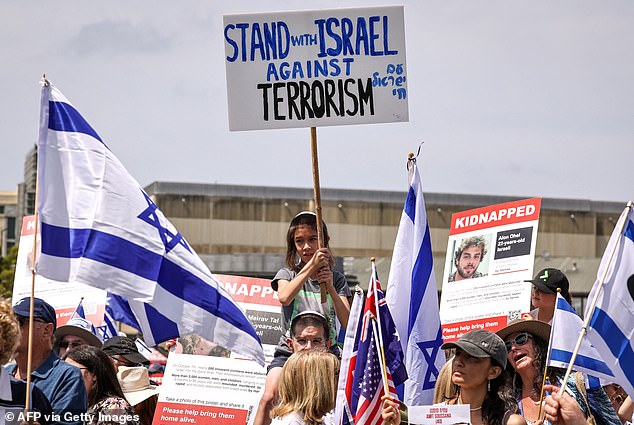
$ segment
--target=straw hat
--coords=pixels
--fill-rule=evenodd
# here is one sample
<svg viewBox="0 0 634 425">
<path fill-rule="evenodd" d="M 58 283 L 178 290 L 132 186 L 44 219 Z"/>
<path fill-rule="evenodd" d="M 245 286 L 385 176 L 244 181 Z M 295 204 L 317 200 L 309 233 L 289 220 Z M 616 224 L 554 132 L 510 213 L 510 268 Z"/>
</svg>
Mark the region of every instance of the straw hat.
<svg viewBox="0 0 634 425">
<path fill-rule="evenodd" d="M 153 395 L 158 394 L 160 390 L 157 386 L 150 384 L 148 369 L 142 366 L 130 367 L 120 366 L 117 373 L 117 377 L 126 398 L 129 403 L 134 406 L 140 403 Z"/>
<path fill-rule="evenodd" d="M 512 334 L 518 332 L 527 332 L 538 337 L 548 344 L 550 339 L 551 327 L 548 323 L 536 320 L 530 320 L 518 319 L 511 322 L 505 327 L 496 332 L 498 336 L 503 339 Z"/>
</svg>

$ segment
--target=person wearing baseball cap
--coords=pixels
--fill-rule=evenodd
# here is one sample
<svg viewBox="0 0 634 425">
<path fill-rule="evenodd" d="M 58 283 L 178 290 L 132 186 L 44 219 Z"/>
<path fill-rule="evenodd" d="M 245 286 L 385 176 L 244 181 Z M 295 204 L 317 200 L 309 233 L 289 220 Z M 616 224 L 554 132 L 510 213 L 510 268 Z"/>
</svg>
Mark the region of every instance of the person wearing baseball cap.
<svg viewBox="0 0 634 425">
<path fill-rule="evenodd" d="M 18 418 L 20 414 L 24 412 L 26 405 L 26 395 L 29 391 L 24 381 L 16 379 L 8 373 L 9 372 L 0 366 L 0 418 L 11 424 L 10 417 Z M 12 311 L 12 307 L 8 301 L 0 299 L 0 365 L 4 365 L 10 360 L 19 341 L 21 332 L 19 323 Z M 30 412 L 35 412 L 39 413 L 41 418 L 45 418 L 50 417 L 52 412 L 49 402 L 41 391 L 37 387 L 32 387 L 30 393 Z M 40 423 L 49 423 L 45 420 Z"/>
<path fill-rule="evenodd" d="M 517 415 L 518 411 L 517 403 L 512 395 L 508 372 L 506 368 L 507 360 L 507 351 L 503 340 L 497 335 L 487 330 L 473 330 L 463 335 L 459 340 L 445 343 L 440 348 L 444 350 L 455 349 L 455 355 L 452 361 L 452 371 L 451 380 L 458 388 L 457 394 L 454 398 L 446 400 L 446 404 L 452 405 L 469 404 L 471 417 L 470 424 L 500 425 L 525 423 L 522 417 Z M 392 419 L 399 423 L 402 418 L 396 400 L 388 399 L 384 401 L 382 415 L 384 420 Z"/>
<path fill-rule="evenodd" d="M 292 354 L 302 351 L 314 350 L 319 351 L 327 351 L 331 348 L 330 329 L 328 320 L 325 315 L 320 312 L 311 310 L 307 310 L 301 312 L 294 316 L 290 323 L 290 337 L 286 338 L 286 346 L 288 351 L 277 350 L 268 370 L 267 381 L 259 406 L 263 410 L 260 414 L 260 422 L 265 419 L 270 420 L 269 413 L 272 408 L 272 401 L 277 399 L 279 395 L 279 381 L 281 377 L 283 367 Z M 274 381 L 271 377 L 275 377 Z"/>
<path fill-rule="evenodd" d="M 83 422 L 65 420 L 65 414 L 79 415 L 87 411 L 87 396 L 81 370 L 61 360 L 53 350 L 53 336 L 57 325 L 55 309 L 51 305 L 39 298 L 33 298 L 33 325 L 31 367 L 31 379 L 34 386 L 43 392 L 49 401 L 54 414 L 67 424 L 79 424 Z M 13 311 L 17 318 L 21 329 L 21 337 L 14 355 L 16 364 L 7 366 L 7 371 L 17 379 L 26 380 L 28 356 L 28 326 L 31 302 L 30 298 L 26 297 L 18 301 L 13 307 Z"/>
<path fill-rule="evenodd" d="M 149 365 L 149 360 L 142 355 L 140 353 L 134 339 L 126 336 L 114 336 L 103 343 L 102 349 L 110 358 L 114 365 L 116 370 L 118 371 L 119 367 L 124 366 L 128 367 L 143 366 Z"/>
<path fill-rule="evenodd" d="M 78 346 L 85 345 L 90 345 L 99 348 L 102 346 L 102 340 L 93 332 L 94 328 L 91 322 L 83 318 L 77 316 L 70 319 L 65 325 L 61 326 L 54 332 L 55 340 L 54 346 L 57 351 L 58 356 L 61 357 L 68 351 Z"/>
<path fill-rule="evenodd" d="M 572 301 L 569 291 L 569 282 L 564 273 L 557 269 L 553 268 L 546 268 L 542 270 L 531 280 L 525 281 L 532 283 L 531 303 L 534 308 L 530 314 L 533 319 L 542 321 L 551 324 L 554 313 L 555 305 L 558 291 L 571 305 Z"/>
</svg>

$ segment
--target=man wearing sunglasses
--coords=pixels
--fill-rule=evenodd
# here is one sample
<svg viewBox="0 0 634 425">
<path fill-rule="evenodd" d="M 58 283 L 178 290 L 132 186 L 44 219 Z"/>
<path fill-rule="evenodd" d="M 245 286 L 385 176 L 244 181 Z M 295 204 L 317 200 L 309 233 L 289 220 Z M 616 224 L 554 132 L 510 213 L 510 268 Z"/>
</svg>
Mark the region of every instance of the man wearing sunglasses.
<svg viewBox="0 0 634 425">
<path fill-rule="evenodd" d="M 65 325 L 61 326 L 54 332 L 55 340 L 54 346 L 59 357 L 63 357 L 65 353 L 76 347 L 84 345 L 90 345 L 100 349 L 103 341 L 93 332 L 94 328 L 91 322 L 80 317 L 72 317 Z"/>
<path fill-rule="evenodd" d="M 76 367 L 61 360 L 53 350 L 53 337 L 56 327 L 56 315 L 55 310 L 52 306 L 41 299 L 33 298 L 33 325 L 31 378 L 33 385 L 41 391 L 49 401 L 55 418 L 60 420 L 51 423 L 78 424 L 82 423 L 68 420 L 69 415 L 79 415 L 87 411 L 87 395 L 81 371 Z M 26 380 L 28 356 L 28 337 L 30 306 L 30 298 L 26 297 L 17 302 L 12 308 L 20 324 L 21 336 L 14 357 L 17 364 L 7 366 L 7 371 L 17 379 Z"/>
</svg>

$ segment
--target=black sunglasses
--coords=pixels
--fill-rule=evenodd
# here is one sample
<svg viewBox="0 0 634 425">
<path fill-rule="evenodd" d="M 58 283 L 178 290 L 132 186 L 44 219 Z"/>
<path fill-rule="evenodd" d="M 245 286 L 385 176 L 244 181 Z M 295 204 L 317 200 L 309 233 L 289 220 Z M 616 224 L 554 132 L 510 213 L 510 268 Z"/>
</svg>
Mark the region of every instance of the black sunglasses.
<svg viewBox="0 0 634 425">
<path fill-rule="evenodd" d="M 515 346 L 521 346 L 527 343 L 529 338 L 532 338 L 532 335 L 526 332 L 523 332 L 519 334 L 512 340 L 508 341 L 505 342 L 505 346 L 507 350 L 507 352 L 510 352 L 514 343 Z"/>
<path fill-rule="evenodd" d="M 71 349 L 84 345 L 83 343 L 77 342 L 62 341 L 58 344 L 59 348 L 65 349 L 69 348 Z"/>
</svg>

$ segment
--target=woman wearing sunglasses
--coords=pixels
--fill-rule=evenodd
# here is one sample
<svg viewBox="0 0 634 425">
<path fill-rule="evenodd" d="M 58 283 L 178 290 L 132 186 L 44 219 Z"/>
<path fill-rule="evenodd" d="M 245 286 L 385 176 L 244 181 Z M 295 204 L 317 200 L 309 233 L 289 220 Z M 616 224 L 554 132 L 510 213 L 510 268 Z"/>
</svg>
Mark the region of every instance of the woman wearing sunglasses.
<svg viewBox="0 0 634 425">
<path fill-rule="evenodd" d="M 440 404 L 469 404 L 471 425 L 527 425 L 517 413 L 517 404 L 513 396 L 508 373 L 505 369 L 507 361 L 507 353 L 502 339 L 492 332 L 485 330 L 475 330 L 464 334 L 458 341 L 442 344 L 441 349 L 455 349 L 455 355 L 452 359 L 451 368 L 451 381 L 456 387 L 456 391 L 451 393 L 451 397 Z M 394 424 L 407 423 L 402 417 L 398 401 L 384 397 L 382 415 L 384 422 Z"/>
<path fill-rule="evenodd" d="M 508 356 L 508 364 L 512 372 L 512 380 L 520 411 L 529 425 L 538 420 L 542 385 L 550 336 L 551 326 L 547 323 L 536 320 L 516 320 L 496 333 L 504 340 Z M 582 374 L 577 372 L 572 374 L 565 384 L 565 391 L 573 397 L 586 417 L 591 414 L 598 425 L 619 425 L 620 422 L 607 396 L 601 387 L 586 390 L 585 380 Z M 562 387 L 565 370 L 549 367 L 547 371 L 548 380 L 551 384 Z"/>
</svg>

